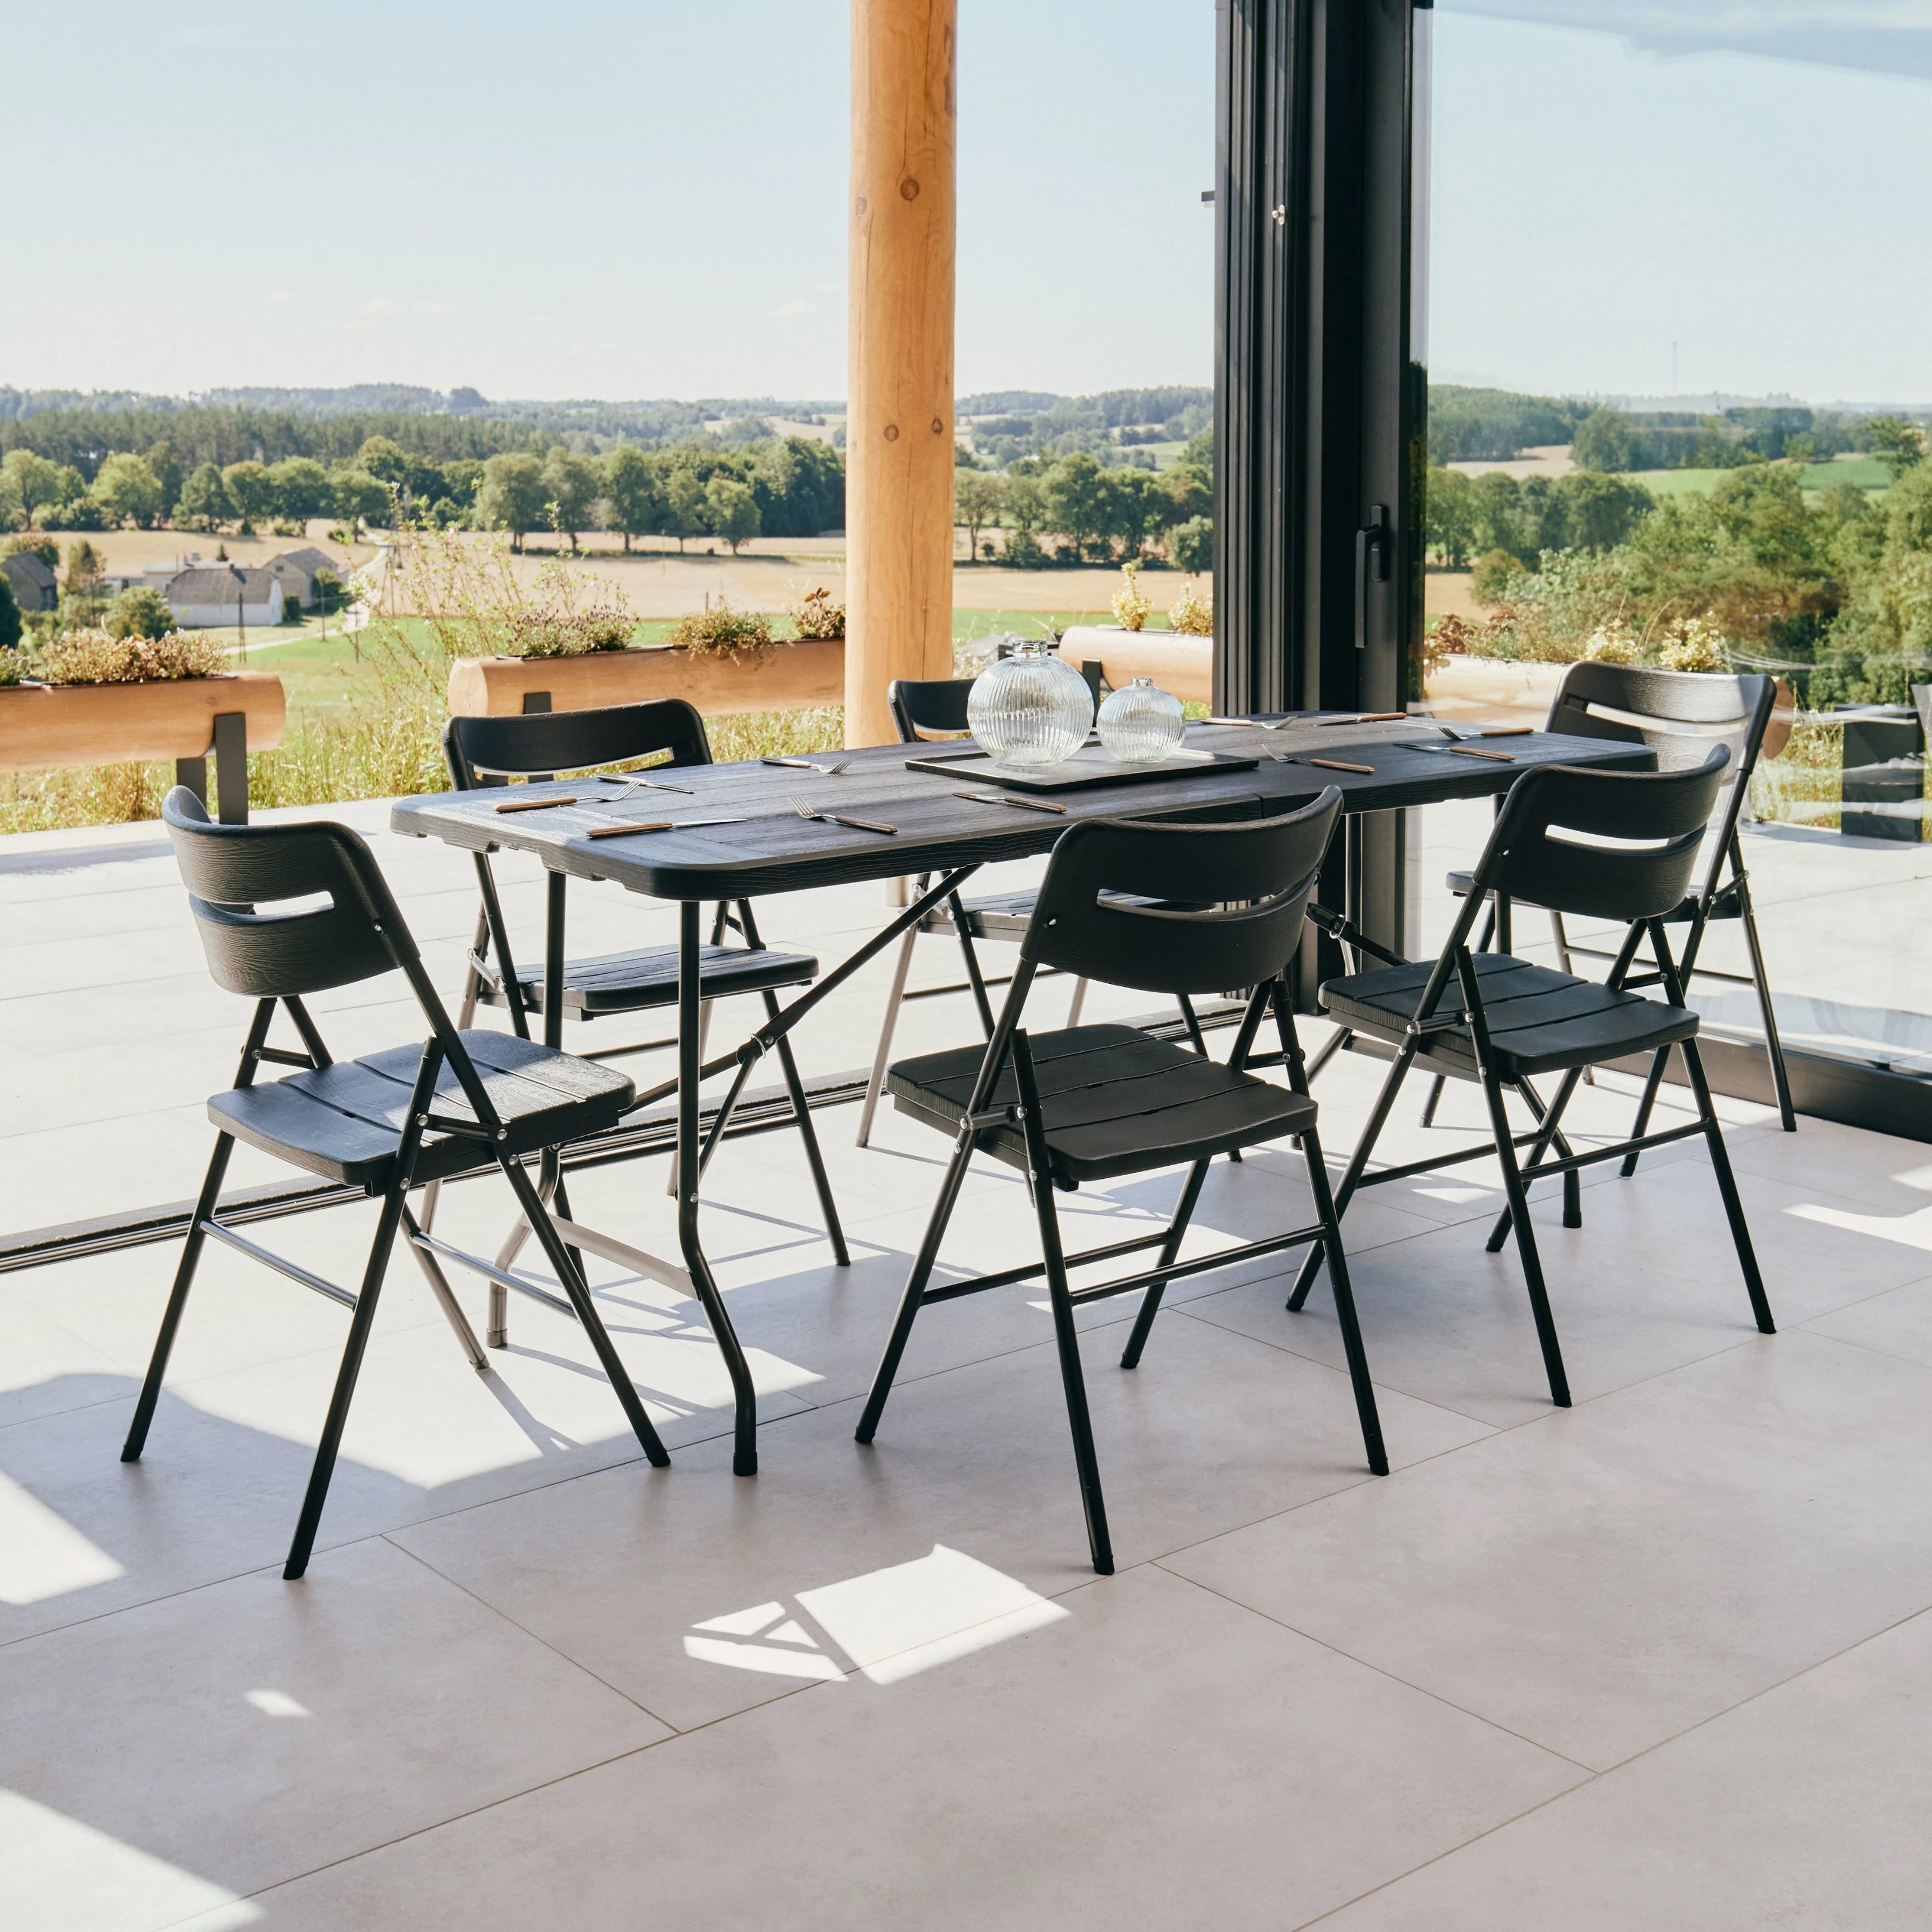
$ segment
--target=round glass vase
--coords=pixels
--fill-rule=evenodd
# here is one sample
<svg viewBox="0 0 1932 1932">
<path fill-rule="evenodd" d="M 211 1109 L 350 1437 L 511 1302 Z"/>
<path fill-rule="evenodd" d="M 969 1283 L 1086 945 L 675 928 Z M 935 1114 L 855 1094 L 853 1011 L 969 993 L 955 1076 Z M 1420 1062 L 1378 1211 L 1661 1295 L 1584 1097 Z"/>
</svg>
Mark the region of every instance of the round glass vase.
<svg viewBox="0 0 1932 1932">
<path fill-rule="evenodd" d="M 1185 732 L 1182 701 L 1154 684 L 1149 677 L 1136 677 L 1126 686 L 1114 690 L 1102 703 L 1098 714 L 1098 731 L 1108 756 L 1120 762 L 1153 764 L 1166 760 L 1180 744 Z"/>
<path fill-rule="evenodd" d="M 1061 763 L 1084 743 L 1094 718 L 1092 695 L 1084 678 L 1045 640 L 1028 640 L 1010 656 L 998 659 L 976 679 L 968 694 L 968 724 L 975 740 L 996 764 L 1022 769 L 1043 768 Z"/>
</svg>

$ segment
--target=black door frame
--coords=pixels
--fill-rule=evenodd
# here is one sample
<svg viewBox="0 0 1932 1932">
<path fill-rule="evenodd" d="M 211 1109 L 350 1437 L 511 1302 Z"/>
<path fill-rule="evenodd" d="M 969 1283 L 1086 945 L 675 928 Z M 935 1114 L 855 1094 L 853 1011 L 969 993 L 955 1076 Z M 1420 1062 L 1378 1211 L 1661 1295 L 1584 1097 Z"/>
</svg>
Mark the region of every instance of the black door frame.
<svg viewBox="0 0 1932 1932">
<path fill-rule="evenodd" d="M 1418 695 L 1423 610 L 1420 488 L 1426 461 L 1421 246 L 1426 240 L 1425 176 L 1413 132 L 1426 94 L 1426 32 L 1418 43 L 1414 16 L 1430 0 L 1218 0 L 1216 238 L 1216 706 L 1226 712 L 1328 707 L 1395 710 Z M 1402 946 L 1406 854 L 1402 814 L 1351 821 L 1350 915 L 1383 944 Z M 1338 854 L 1323 895 L 1338 904 L 1344 862 Z M 1310 950 L 1307 974 L 1334 968 Z"/>
</svg>

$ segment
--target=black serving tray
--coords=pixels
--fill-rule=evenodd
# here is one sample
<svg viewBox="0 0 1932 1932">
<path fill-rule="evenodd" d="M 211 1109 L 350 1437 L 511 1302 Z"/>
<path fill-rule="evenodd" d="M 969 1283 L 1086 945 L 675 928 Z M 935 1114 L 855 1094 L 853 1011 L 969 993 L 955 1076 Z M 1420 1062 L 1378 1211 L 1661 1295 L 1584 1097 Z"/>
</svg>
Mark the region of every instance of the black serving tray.
<svg viewBox="0 0 1932 1932">
<path fill-rule="evenodd" d="M 1260 762 L 1257 757 L 1190 752 L 1153 764 L 1115 760 L 1099 746 L 1088 746 L 1054 766 L 1018 769 L 999 766 L 981 749 L 942 751 L 907 758 L 904 768 L 1028 792 L 1052 793 L 1133 782 L 1174 782 L 1256 769 Z"/>
</svg>

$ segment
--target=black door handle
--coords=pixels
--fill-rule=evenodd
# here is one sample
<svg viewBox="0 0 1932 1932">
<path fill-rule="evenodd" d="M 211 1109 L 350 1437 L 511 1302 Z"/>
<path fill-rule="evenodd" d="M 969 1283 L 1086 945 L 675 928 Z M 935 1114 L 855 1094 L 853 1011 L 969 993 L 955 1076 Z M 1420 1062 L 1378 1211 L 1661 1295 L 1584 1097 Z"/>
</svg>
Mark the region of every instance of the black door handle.
<svg viewBox="0 0 1932 1932">
<path fill-rule="evenodd" d="M 1370 582 L 1385 583 L 1390 577 L 1390 552 L 1392 533 L 1388 506 L 1378 504 L 1372 507 L 1368 524 L 1356 532 L 1355 648 L 1364 651 L 1366 646 L 1368 586 Z"/>
</svg>

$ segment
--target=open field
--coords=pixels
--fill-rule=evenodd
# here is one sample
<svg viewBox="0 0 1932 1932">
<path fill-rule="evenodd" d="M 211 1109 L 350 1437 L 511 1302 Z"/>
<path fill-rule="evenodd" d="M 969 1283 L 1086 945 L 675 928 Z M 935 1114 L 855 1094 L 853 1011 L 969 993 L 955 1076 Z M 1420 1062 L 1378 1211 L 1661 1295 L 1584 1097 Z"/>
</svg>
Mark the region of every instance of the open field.
<svg viewBox="0 0 1932 1932">
<path fill-rule="evenodd" d="M 1885 464 L 1874 456 L 1854 454 L 1804 465 L 1799 472 L 1801 486 L 1808 491 L 1820 491 L 1833 482 L 1850 482 L 1874 495 L 1882 494 L 1890 487 L 1891 475 Z M 1631 479 L 1640 483 L 1660 498 L 1709 491 L 1725 478 L 1736 473 L 1732 469 L 1681 468 L 1632 472 Z"/>
</svg>

